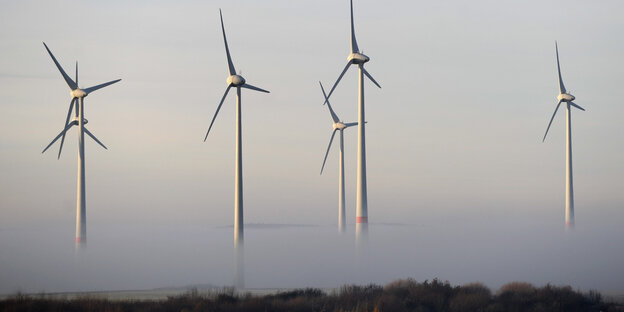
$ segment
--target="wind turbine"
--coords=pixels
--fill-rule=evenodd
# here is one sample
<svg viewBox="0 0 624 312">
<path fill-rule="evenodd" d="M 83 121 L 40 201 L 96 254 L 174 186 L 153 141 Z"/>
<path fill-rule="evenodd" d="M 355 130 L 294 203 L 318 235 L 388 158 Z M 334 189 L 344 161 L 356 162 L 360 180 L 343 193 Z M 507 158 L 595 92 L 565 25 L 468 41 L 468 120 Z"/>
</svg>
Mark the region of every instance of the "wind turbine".
<svg viewBox="0 0 624 312">
<path fill-rule="evenodd" d="M 331 89 L 325 100 L 326 103 L 345 73 L 351 65 L 357 65 L 359 70 L 359 86 L 358 121 L 359 125 L 358 129 L 357 180 L 356 228 L 356 235 L 358 240 L 367 236 L 368 229 L 367 184 L 366 174 L 365 131 L 364 83 L 364 75 L 370 79 L 377 87 L 382 88 L 364 67 L 364 64 L 371 59 L 359 50 L 356 39 L 354 29 L 352 0 L 350 1 L 351 17 L 351 53 L 348 57 L 348 62 Z"/>
<path fill-rule="evenodd" d="M 106 146 L 95 137 L 84 125 L 88 122 L 84 117 L 84 98 L 94 91 L 115 83 L 122 79 L 118 79 L 91 87 L 82 89 L 78 87 L 78 66 L 76 62 L 76 80 L 75 82 L 68 76 L 45 43 L 43 43 L 47 51 L 66 82 L 71 90 L 70 94 L 72 98 L 70 102 L 69 108 L 63 129 L 42 152 L 43 153 L 61 137 L 61 141 L 58 156 L 59 159 L 62 149 L 65 135 L 70 128 L 77 126 L 79 130 L 79 139 L 77 197 L 76 240 L 76 246 L 80 248 L 84 247 L 86 243 L 86 202 L 85 179 L 85 169 L 84 136 L 85 133 L 101 146 L 107 150 Z M 70 116 L 75 105 L 76 109 L 74 118 L 70 121 Z"/>
<path fill-rule="evenodd" d="M 542 141 L 544 142 L 547 134 L 554 118 L 562 102 L 566 103 L 566 196 L 565 219 L 566 228 L 574 228 L 574 205 L 573 186 L 572 163 L 571 119 L 571 106 L 572 106 L 585 112 L 585 109 L 574 103 L 575 96 L 566 91 L 562 78 L 559 61 L 557 41 L 556 43 L 556 52 L 558 75 L 558 79 L 560 92 L 557 98 L 558 102 L 554 112 L 551 118 Z"/>
<path fill-rule="evenodd" d="M 321 82 L 319 82 L 322 91 L 328 106 L 329 112 L 333 121 L 333 130 L 323 162 L 320 174 L 322 174 L 328 156 L 336 131 L 340 131 L 339 160 L 339 215 L 338 213 L 339 231 L 344 234 L 346 228 L 345 203 L 344 165 L 344 141 L 343 130 L 349 127 L 358 125 L 358 122 L 344 123 L 341 121 L 333 110 Z"/>
<path fill-rule="evenodd" d="M 241 75 L 237 74 L 231 58 L 225 32 L 221 10 L 219 10 L 220 14 L 221 24 L 224 42 L 228 65 L 229 73 L 227 80 L 227 87 L 214 115 L 207 132 L 204 141 L 205 142 L 221 107 L 229 91 L 232 87 L 236 88 L 237 95 L 236 116 L 236 154 L 235 177 L 235 198 L 234 237 L 235 247 L 237 251 L 237 259 L 239 269 L 242 269 L 242 261 L 243 229 L 243 192 L 242 159 L 242 142 L 241 138 L 242 134 L 241 119 L 241 88 L 249 89 L 262 92 L 269 93 L 269 91 L 250 85 L 246 81 Z M 242 272 L 237 273 L 237 288 L 243 288 L 243 280 Z"/>
</svg>

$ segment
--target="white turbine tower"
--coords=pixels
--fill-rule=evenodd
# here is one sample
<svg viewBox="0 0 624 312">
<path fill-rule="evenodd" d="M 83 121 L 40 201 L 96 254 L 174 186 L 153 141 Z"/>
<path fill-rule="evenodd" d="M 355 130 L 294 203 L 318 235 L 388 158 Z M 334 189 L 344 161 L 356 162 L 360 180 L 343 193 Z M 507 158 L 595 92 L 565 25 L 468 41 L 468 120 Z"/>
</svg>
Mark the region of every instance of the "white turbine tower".
<svg viewBox="0 0 624 312">
<path fill-rule="evenodd" d="M 43 153 L 54 143 L 61 137 L 61 141 L 58 156 L 60 158 L 66 132 L 73 126 L 78 126 L 79 132 L 78 174 L 77 191 L 76 246 L 80 249 L 86 245 L 86 202 L 85 179 L 85 169 L 84 136 L 85 133 L 100 145 L 107 149 L 84 125 L 88 122 L 84 117 L 84 98 L 93 92 L 97 90 L 122 80 L 120 79 L 115 80 L 91 87 L 83 89 L 78 87 L 78 67 L 76 62 L 76 81 L 74 82 L 66 73 L 56 59 L 45 43 L 43 43 L 46 49 L 71 90 L 70 94 L 72 98 L 69 107 L 63 129 L 42 152 Z M 76 105 L 76 109 L 74 118 L 70 122 L 70 118 L 74 105 Z"/>
<path fill-rule="evenodd" d="M 358 240 L 366 239 L 368 230 L 367 188 L 366 169 L 365 127 L 364 86 L 364 74 L 378 87 L 381 87 L 368 72 L 363 65 L 371 59 L 369 57 L 361 53 L 358 47 L 354 31 L 353 12 L 352 0 L 350 1 L 351 17 L 351 53 L 348 57 L 348 62 L 329 92 L 326 99 L 325 104 L 331 95 L 347 70 L 352 65 L 357 65 L 359 69 L 359 90 L 358 119 L 359 127 L 358 127 L 357 182 L 356 224 L 356 236 Z"/>
<path fill-rule="evenodd" d="M 558 75 L 558 79 L 560 92 L 557 98 L 558 102 L 554 112 L 551 118 L 543 138 L 543 143 L 545 139 L 550 127 L 559 107 L 562 102 L 566 102 L 566 196 L 565 219 L 566 228 L 574 228 L 574 206 L 573 185 L 572 162 L 571 119 L 571 106 L 579 109 L 585 112 L 585 109 L 574 103 L 575 97 L 566 91 L 562 78 L 560 68 L 557 43 L 555 41 L 556 47 L 556 52 Z"/>
<path fill-rule="evenodd" d="M 241 75 L 237 75 L 230 54 L 226 38 L 221 10 L 220 11 L 220 18 L 229 71 L 229 75 L 227 79 L 227 87 L 223 96 L 217 108 L 205 137 L 204 142 L 205 142 L 222 105 L 231 87 L 235 87 L 237 92 L 236 117 L 236 154 L 235 177 L 235 196 L 234 233 L 234 240 L 237 257 L 237 274 L 235 283 L 237 288 L 244 288 L 244 276 L 242 271 L 243 265 L 243 235 L 244 231 L 243 214 L 243 192 L 242 159 L 242 146 L 241 107 L 241 88 L 244 88 L 267 93 L 270 92 L 248 84 Z"/>
<path fill-rule="evenodd" d="M 339 198 L 338 221 L 340 233 L 344 233 L 346 229 L 345 202 L 344 155 L 344 141 L 343 130 L 349 127 L 358 125 L 358 122 L 344 123 L 341 121 L 333 110 L 321 82 L 319 83 L 328 107 L 333 123 L 333 130 L 323 162 L 320 174 L 322 174 L 328 156 L 336 131 L 340 131 L 339 160 Z"/>
</svg>

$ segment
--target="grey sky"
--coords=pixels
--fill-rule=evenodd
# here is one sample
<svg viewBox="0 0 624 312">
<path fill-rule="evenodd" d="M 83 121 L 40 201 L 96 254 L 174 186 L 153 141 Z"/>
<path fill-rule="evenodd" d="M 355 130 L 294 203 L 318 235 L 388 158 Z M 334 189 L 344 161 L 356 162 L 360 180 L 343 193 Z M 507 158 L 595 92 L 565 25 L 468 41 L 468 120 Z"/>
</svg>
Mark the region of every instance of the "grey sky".
<svg viewBox="0 0 624 312">
<path fill-rule="evenodd" d="M 456 283 L 480 280 L 494 286 L 510 280 L 569 283 L 579 287 L 624 291 L 623 251 L 615 243 L 623 239 L 624 137 L 620 121 L 624 108 L 619 102 L 620 77 L 624 75 L 622 1 L 388 1 L 354 0 L 357 43 L 371 59 L 366 67 L 384 89 L 366 84 L 369 205 L 373 259 L 363 279 L 351 266 L 352 235 L 337 243 L 337 153 L 331 150 L 323 177 L 318 174 L 332 125 L 317 83 L 332 84 L 345 64 L 349 49 L 348 1 L 182 1 L 174 4 L 166 1 L 0 1 L 0 255 L 0 291 L 154 287 L 200 283 L 229 284 L 232 231 L 221 227 L 232 223 L 234 171 L 234 98 L 227 99 L 206 143 L 201 142 L 226 85 L 227 69 L 217 11 L 221 7 L 233 60 L 250 83 L 272 91 L 269 95 L 243 91 L 245 219 L 246 223 L 315 224 L 313 228 L 248 230 L 248 286 L 329 286 L 345 282 L 377 281 L 410 276 L 420 279 L 438 276 Z M 60 162 L 55 156 L 58 146 L 42 156 L 40 152 L 61 129 L 69 100 L 69 91 L 40 42 L 45 41 L 69 73 L 79 61 L 81 87 L 121 78 L 122 82 L 91 94 L 84 103 L 90 130 L 110 148 L 106 152 L 90 141 L 86 145 L 87 205 L 90 259 L 85 263 L 92 285 L 66 272 L 71 272 L 75 210 L 76 156 L 75 131 L 69 134 Z M 573 112 L 574 163 L 577 233 L 563 235 L 564 180 L 564 114 L 557 115 L 545 144 L 540 141 L 556 103 L 557 88 L 554 40 L 558 40 L 564 82 L 587 112 Z M 347 73 L 331 100 L 343 121 L 356 120 L 357 80 L 354 71 Z M 351 233 L 355 210 L 356 132 L 345 131 L 347 214 Z M 315 268 L 314 254 L 336 266 Z M 377 222 L 406 223 L 407 227 L 375 226 Z M 110 262 L 93 256 L 114 253 Z M 125 273 L 138 271 L 138 284 Z M 278 274 L 273 263 L 292 273 Z M 350 272 L 336 279 L 338 267 Z M 563 259 L 573 259 L 567 266 L 558 267 Z M 206 275 L 194 274 L 205 265 Z M 508 252 L 511 246 L 521 246 L 517 252 Z M 290 255 L 284 244 L 298 251 Z M 471 255 L 464 260 L 455 251 Z"/>
</svg>

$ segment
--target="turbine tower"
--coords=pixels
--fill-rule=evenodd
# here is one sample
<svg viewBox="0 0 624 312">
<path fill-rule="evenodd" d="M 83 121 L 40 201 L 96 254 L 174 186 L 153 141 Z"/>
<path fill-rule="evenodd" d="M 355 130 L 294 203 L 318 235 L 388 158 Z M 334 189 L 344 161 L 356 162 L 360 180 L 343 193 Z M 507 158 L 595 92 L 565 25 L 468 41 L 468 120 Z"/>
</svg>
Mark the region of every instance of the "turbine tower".
<svg viewBox="0 0 624 312">
<path fill-rule="evenodd" d="M 364 67 L 364 64 L 371 59 L 359 50 L 356 39 L 354 29 L 352 0 L 350 1 L 351 17 L 351 53 L 348 57 L 348 62 L 331 89 L 325 100 L 326 103 L 345 73 L 351 65 L 357 65 L 359 70 L 359 83 L 358 120 L 358 137 L 357 170 L 357 192 L 356 215 L 356 236 L 358 241 L 365 240 L 367 236 L 368 228 L 367 184 L 366 171 L 365 124 L 364 87 L 364 75 L 370 79 L 377 87 L 382 88 Z"/>
<path fill-rule="evenodd" d="M 76 78 L 75 82 L 68 76 L 45 43 L 43 43 L 47 51 L 66 82 L 71 90 L 70 94 L 72 98 L 69 107 L 63 129 L 42 152 L 43 153 L 61 137 L 60 147 L 57 158 L 60 158 L 61 153 L 66 133 L 72 126 L 78 126 L 79 132 L 79 137 L 78 168 L 76 226 L 76 247 L 81 250 L 86 244 L 86 201 L 85 178 L 85 169 L 84 136 L 85 133 L 101 146 L 107 150 L 106 146 L 97 139 L 84 125 L 88 122 L 84 117 L 84 98 L 94 91 L 115 83 L 122 79 L 119 79 L 108 82 L 84 89 L 79 88 L 78 83 L 78 66 L 76 62 Z M 71 113 L 75 105 L 76 107 L 74 118 L 70 121 Z"/>
<path fill-rule="evenodd" d="M 234 240 L 237 258 L 237 275 L 235 283 L 237 288 L 244 288 L 243 281 L 242 265 L 244 223 L 243 222 L 243 192 L 242 159 L 242 145 L 241 106 L 241 88 L 249 89 L 266 93 L 270 93 L 268 91 L 248 84 L 242 76 L 237 74 L 231 58 L 225 32 L 221 10 L 219 9 L 225 50 L 227 58 L 229 73 L 227 80 L 227 87 L 213 117 L 205 137 L 204 142 L 205 142 L 221 107 L 229 91 L 232 87 L 236 88 L 237 95 L 236 106 L 236 149 L 235 182 L 234 227 Z"/>
<path fill-rule="evenodd" d="M 339 203 L 338 216 L 339 232 L 344 233 L 346 229 L 345 202 L 344 165 L 344 141 L 343 130 L 349 127 L 358 125 L 358 122 L 344 123 L 341 121 L 333 110 L 321 82 L 319 83 L 328 107 L 333 123 L 333 130 L 323 162 L 320 174 L 322 174 L 331 145 L 336 131 L 340 131 L 339 160 Z"/>
<path fill-rule="evenodd" d="M 565 219 L 566 228 L 571 229 L 574 227 L 574 206 L 573 185 L 572 162 L 571 119 L 571 106 L 584 111 L 585 109 L 574 103 L 575 97 L 566 90 L 562 79 L 559 61 L 557 41 L 556 43 L 556 52 L 558 75 L 558 79 L 560 92 L 557 98 L 558 102 L 554 112 L 551 118 L 542 141 L 544 142 L 547 134 L 554 118 L 562 102 L 566 102 L 566 196 Z"/>
</svg>

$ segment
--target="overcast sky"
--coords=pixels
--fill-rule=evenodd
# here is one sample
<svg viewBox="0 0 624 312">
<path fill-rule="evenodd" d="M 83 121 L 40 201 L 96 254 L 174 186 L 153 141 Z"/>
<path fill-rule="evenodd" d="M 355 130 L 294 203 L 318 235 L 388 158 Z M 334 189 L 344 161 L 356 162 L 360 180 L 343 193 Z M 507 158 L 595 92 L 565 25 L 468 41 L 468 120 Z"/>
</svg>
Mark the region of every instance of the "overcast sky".
<svg viewBox="0 0 624 312">
<path fill-rule="evenodd" d="M 349 282 L 384 282 L 408 276 L 421 280 L 438 276 L 456 284 L 480 280 L 493 288 L 511 280 L 562 283 L 608 291 L 624 291 L 624 252 L 621 248 L 624 216 L 624 137 L 620 85 L 624 74 L 623 5 L 622 1 L 354 1 L 356 33 L 360 49 L 372 59 L 365 67 L 384 88 L 366 82 L 368 189 L 371 236 L 370 263 L 354 268 L 355 173 L 357 140 L 355 129 L 345 130 L 348 236 L 337 237 L 337 150 L 332 148 L 323 176 L 318 175 L 332 127 L 317 81 L 330 87 L 344 66 L 349 52 L 349 1 L 90 1 L 0 1 L 0 266 L 0 292 L 147 288 L 198 283 L 231 284 L 232 230 L 234 191 L 235 96 L 230 93 L 206 142 L 202 140 L 226 86 L 227 67 L 217 9 L 222 9 L 231 54 L 236 67 L 251 84 L 272 91 L 269 95 L 243 89 L 243 139 L 245 223 L 312 225 L 308 227 L 249 227 L 246 234 L 248 287 L 330 287 Z M 76 274 L 73 251 L 76 187 L 77 131 L 70 131 L 60 160 L 56 159 L 58 144 L 43 156 L 40 152 L 62 128 L 70 97 L 68 88 L 41 44 L 44 40 L 69 74 L 78 60 L 81 88 L 120 78 L 121 82 L 95 92 L 84 100 L 88 127 L 109 149 L 86 140 L 86 175 L 89 257 L 80 264 L 85 274 Z M 574 184 L 577 231 L 564 233 L 565 113 L 559 111 L 545 143 L 540 142 L 556 103 L 558 90 L 554 41 L 558 41 L 564 85 L 587 111 L 573 111 Z M 351 68 L 330 100 L 343 121 L 357 120 L 357 74 Z"/>
</svg>

